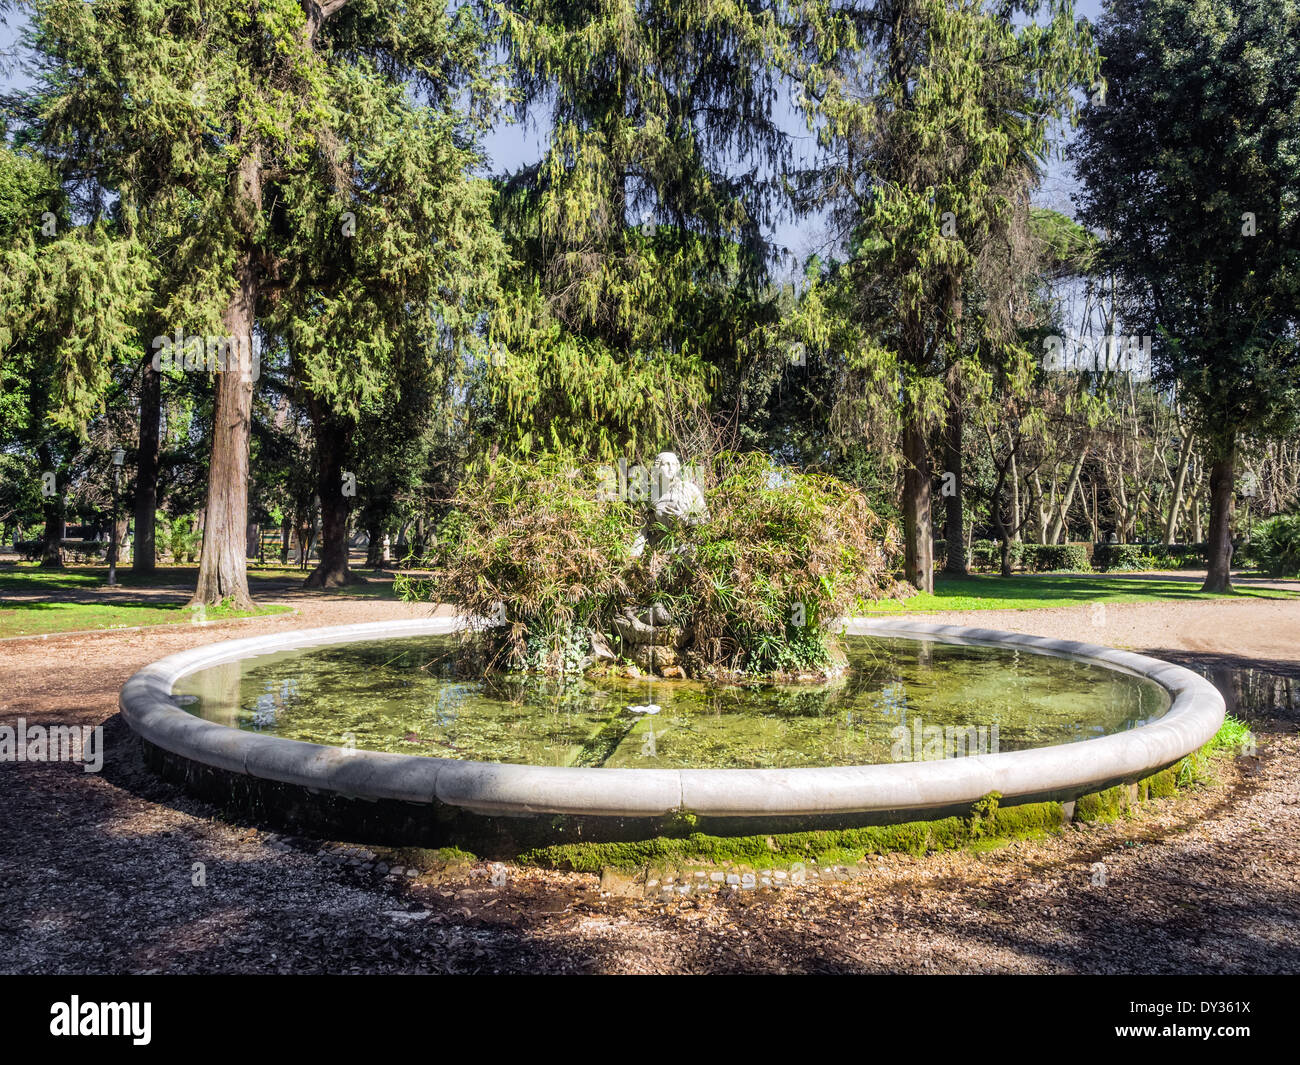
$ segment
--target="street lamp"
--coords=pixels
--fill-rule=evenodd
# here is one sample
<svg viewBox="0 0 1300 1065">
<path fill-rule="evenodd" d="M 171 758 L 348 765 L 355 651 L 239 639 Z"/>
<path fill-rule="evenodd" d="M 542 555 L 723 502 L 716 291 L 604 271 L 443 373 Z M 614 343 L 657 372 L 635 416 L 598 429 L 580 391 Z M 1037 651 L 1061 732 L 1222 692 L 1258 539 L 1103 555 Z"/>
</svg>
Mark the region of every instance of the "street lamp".
<svg viewBox="0 0 1300 1065">
<path fill-rule="evenodd" d="M 113 494 L 112 520 L 110 535 L 108 586 L 116 586 L 116 567 L 118 551 L 118 506 L 119 500 L 120 478 L 125 457 L 125 451 L 119 447 L 112 454 Z"/>
</svg>

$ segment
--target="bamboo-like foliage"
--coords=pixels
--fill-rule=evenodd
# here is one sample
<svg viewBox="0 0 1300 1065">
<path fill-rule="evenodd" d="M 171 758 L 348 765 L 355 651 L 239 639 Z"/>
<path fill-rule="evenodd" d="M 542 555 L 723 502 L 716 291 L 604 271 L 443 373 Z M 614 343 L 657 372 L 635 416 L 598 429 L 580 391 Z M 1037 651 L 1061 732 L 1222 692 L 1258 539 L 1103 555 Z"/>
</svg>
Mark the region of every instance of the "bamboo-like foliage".
<svg viewBox="0 0 1300 1065">
<path fill-rule="evenodd" d="M 833 477 L 779 469 L 761 454 L 720 454 L 707 472 L 709 520 L 697 526 L 676 529 L 639 557 L 631 557 L 631 546 L 646 517 L 644 504 L 611 498 L 599 467 L 559 453 L 528 461 L 505 455 L 462 484 L 431 559 L 432 579 L 405 583 L 410 596 L 457 603 L 470 616 L 506 623 L 494 630 L 499 662 L 523 663 L 531 640 L 567 640 L 587 629 L 606 633 L 614 615 L 629 606 L 663 603 L 686 632 L 685 649 L 699 668 L 762 674 L 828 665 L 830 627 L 861 601 L 895 593 L 897 533 L 871 511 L 861 493 Z"/>
</svg>

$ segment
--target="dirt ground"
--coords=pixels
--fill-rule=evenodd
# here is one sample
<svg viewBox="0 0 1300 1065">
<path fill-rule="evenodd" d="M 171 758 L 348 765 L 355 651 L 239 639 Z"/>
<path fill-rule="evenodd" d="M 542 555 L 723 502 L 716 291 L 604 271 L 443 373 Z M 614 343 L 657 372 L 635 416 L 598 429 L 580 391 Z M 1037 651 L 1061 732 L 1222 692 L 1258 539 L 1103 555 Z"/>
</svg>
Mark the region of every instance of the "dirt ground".
<svg viewBox="0 0 1300 1065">
<path fill-rule="evenodd" d="M 854 881 L 660 901 L 602 896 L 598 877 L 510 867 L 504 886 L 493 886 L 482 864 L 435 879 L 340 863 L 330 847 L 237 825 L 148 772 L 116 709 L 117 692 L 132 672 L 153 659 L 197 644 L 280 629 L 419 615 L 429 610 L 390 602 L 292 594 L 298 614 L 244 622 L 0 642 L 0 722 L 105 725 L 105 771 L 91 775 L 75 764 L 0 763 L 0 971 L 15 973 L 220 972 L 840 972 L 1190 973 L 1297 972 L 1300 958 L 1300 603 L 1267 601 L 1142 604 L 926 616 L 930 620 L 1061 636 L 1141 650 L 1210 670 L 1258 736 L 1258 757 L 1223 763 L 1218 784 L 1146 806 L 1132 819 L 987 851 L 877 859 Z M 1105 865 L 1105 885 L 1093 883 L 1097 862 Z M 205 886 L 194 886 L 196 863 L 202 863 Z"/>
</svg>

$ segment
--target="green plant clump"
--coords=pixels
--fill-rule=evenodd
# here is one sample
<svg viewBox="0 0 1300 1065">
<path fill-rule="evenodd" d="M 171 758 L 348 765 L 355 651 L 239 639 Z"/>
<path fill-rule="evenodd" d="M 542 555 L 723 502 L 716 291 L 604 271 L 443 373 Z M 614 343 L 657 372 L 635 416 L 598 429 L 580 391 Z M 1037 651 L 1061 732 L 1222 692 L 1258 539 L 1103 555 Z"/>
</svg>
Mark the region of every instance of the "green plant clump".
<svg viewBox="0 0 1300 1065">
<path fill-rule="evenodd" d="M 1252 555 L 1261 570 L 1271 577 L 1300 577 L 1300 514 L 1275 516 L 1256 526 L 1252 533 Z"/>
<path fill-rule="evenodd" d="M 610 634 L 614 616 L 627 608 L 662 604 L 682 633 L 679 649 L 696 674 L 722 671 L 757 675 L 826 667 L 836 655 L 830 625 L 858 603 L 906 593 L 895 580 L 898 538 L 894 529 L 870 509 L 860 491 L 834 477 L 779 468 L 763 455 L 722 453 L 697 472 L 710 511 L 706 521 L 659 530 L 638 558 L 631 547 L 652 513 L 652 502 L 611 491 L 610 468 L 563 452 L 526 457 L 503 456 L 462 482 L 427 564 L 433 578 L 402 584 L 407 599 L 439 598 L 498 625 L 483 630 L 494 665 L 568 672 L 580 663 L 588 633 Z"/>
</svg>

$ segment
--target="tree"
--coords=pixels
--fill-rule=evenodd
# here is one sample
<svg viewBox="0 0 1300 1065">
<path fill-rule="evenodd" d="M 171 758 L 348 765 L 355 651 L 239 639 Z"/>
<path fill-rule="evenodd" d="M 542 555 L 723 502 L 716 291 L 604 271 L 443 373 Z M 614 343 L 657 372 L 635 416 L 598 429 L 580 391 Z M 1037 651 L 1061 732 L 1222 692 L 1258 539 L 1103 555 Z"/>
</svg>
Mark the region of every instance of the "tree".
<svg viewBox="0 0 1300 1065">
<path fill-rule="evenodd" d="M 41 485 L 44 522 L 42 565 L 61 566 L 68 476 L 88 419 L 100 409 L 112 383 L 111 368 L 135 351 L 140 320 L 152 271 L 139 244 L 123 233 L 117 219 L 93 213 L 78 225 L 73 222 L 74 206 L 61 169 L 31 150 L 28 136 L 20 136 L 17 147 L 0 148 L 0 247 L 5 251 L 0 286 L 0 414 L 37 462 L 33 477 L 53 479 Z"/>
<path fill-rule="evenodd" d="M 193 363 L 214 376 L 211 444 L 202 559 L 193 602 L 251 605 L 245 563 L 254 356 L 280 329 L 318 395 L 346 403 L 375 383 L 376 365 L 396 344 L 387 314 L 395 301 L 410 298 L 428 330 L 462 331 L 474 312 L 460 302 L 486 271 L 464 269 L 482 242 L 482 226 L 461 224 L 486 215 L 487 190 L 465 181 L 463 169 L 469 159 L 457 110 L 467 76 L 476 91 L 488 87 L 480 71 L 488 50 L 473 13 L 438 0 L 391 6 L 378 0 L 263 0 L 253 7 L 231 0 L 187 8 L 135 0 L 37 0 L 32 41 L 41 77 L 33 98 L 46 150 L 77 162 L 87 183 L 118 199 L 127 236 L 163 240 L 172 229 L 174 254 L 165 259 L 169 283 L 153 310 L 195 347 Z M 352 277 L 341 241 L 349 212 L 362 245 Z M 372 299 L 376 276 L 394 281 L 388 301 Z M 443 300 L 442 322 L 429 323 L 428 294 Z"/>
<path fill-rule="evenodd" d="M 505 6 L 502 23 L 515 67 L 521 117 L 546 113 L 551 126 L 544 159 L 503 181 L 501 222 L 518 266 L 507 279 L 512 294 L 492 323 L 496 346 L 486 368 L 499 408 L 519 447 L 572 447 L 589 456 L 610 457 L 663 441 L 670 431 L 666 411 L 703 408 L 722 368 L 745 363 L 764 345 L 762 291 L 772 251 L 760 228 L 776 200 L 777 176 L 788 155 L 788 137 L 773 116 L 785 38 L 773 12 L 724 0 L 517 0 Z"/>
<path fill-rule="evenodd" d="M 973 351 L 995 359 L 1026 361 L 1030 354 L 1015 341 L 1014 296 L 1035 256 L 1028 255 L 1029 191 L 1036 182 L 1052 122 L 1073 113 L 1072 88 L 1090 81 L 1096 62 L 1086 27 L 1075 24 L 1071 3 L 987 3 L 982 0 L 867 0 L 842 18 L 831 48 L 823 32 L 813 40 L 818 54 L 807 66 L 805 78 L 810 125 L 817 125 L 829 158 L 821 192 L 850 238 L 849 274 L 861 317 L 874 325 L 875 338 L 862 355 L 888 368 L 874 377 L 892 381 L 889 394 L 899 405 L 903 461 L 903 515 L 907 576 L 919 589 L 933 589 L 930 429 L 959 399 L 956 391 L 987 388 L 988 375 Z M 960 455 L 960 424 L 950 425 L 948 454 Z M 967 306 L 965 296 L 972 283 L 985 295 L 981 307 Z"/>
<path fill-rule="evenodd" d="M 1275 439 L 1293 432 L 1300 418 L 1300 354 L 1296 309 L 1300 299 L 1300 205 L 1295 194 L 1295 159 L 1300 156 L 1300 7 L 1292 0 L 1195 0 L 1113 0 L 1098 26 L 1105 87 L 1086 112 L 1074 154 L 1084 189 L 1080 219 L 1103 233 L 1100 261 L 1115 273 L 1128 332 L 1152 336 L 1155 367 L 1164 384 L 1176 386 L 1207 453 L 1211 509 L 1205 591 L 1230 591 L 1234 487 L 1240 443 L 1246 434 Z"/>
</svg>

